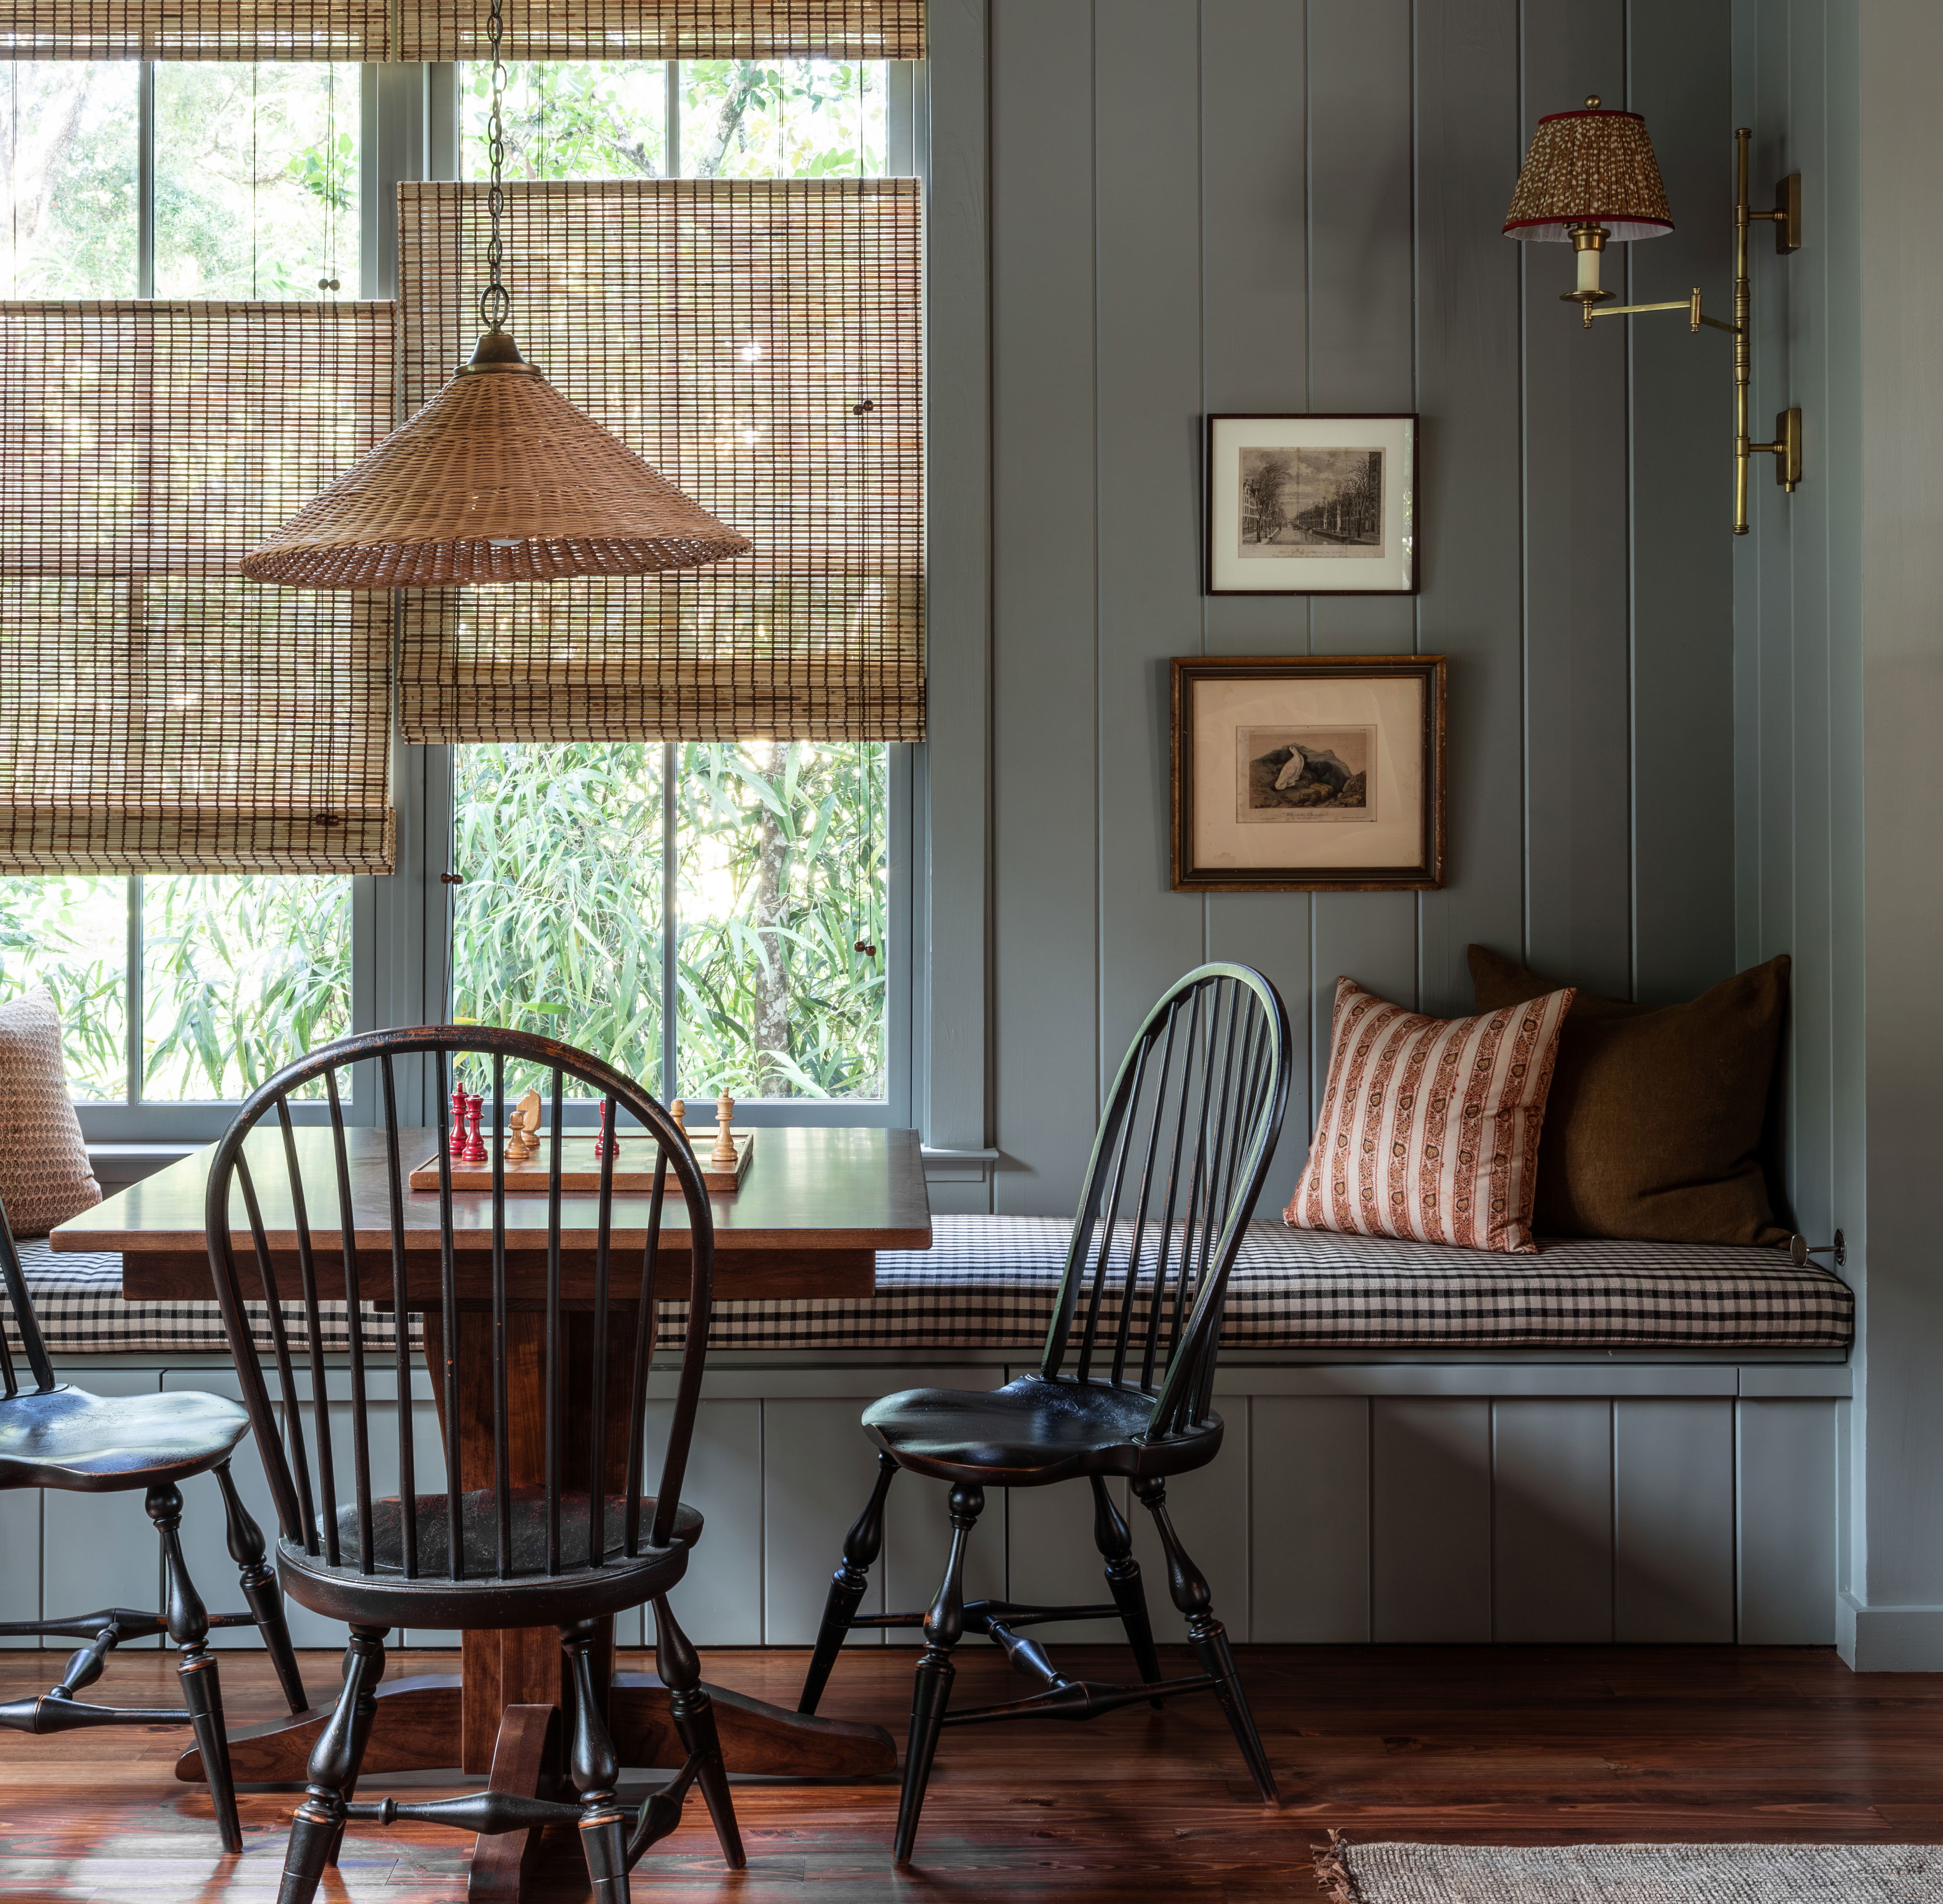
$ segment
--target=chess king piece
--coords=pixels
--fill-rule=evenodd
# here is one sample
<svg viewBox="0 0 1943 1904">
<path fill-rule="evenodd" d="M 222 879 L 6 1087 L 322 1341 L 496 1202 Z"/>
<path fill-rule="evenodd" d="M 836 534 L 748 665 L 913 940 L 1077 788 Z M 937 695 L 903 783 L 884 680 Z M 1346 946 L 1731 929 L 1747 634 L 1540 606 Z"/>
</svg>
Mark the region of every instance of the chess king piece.
<svg viewBox="0 0 1943 1904">
<path fill-rule="evenodd" d="M 708 1162 L 712 1169 L 732 1172 L 736 1167 L 737 1157 L 731 1127 L 735 1101 L 726 1091 L 717 1101 L 717 1126 L 714 1147 Z"/>
<path fill-rule="evenodd" d="M 451 1122 L 448 1148 L 453 1160 L 461 1160 L 466 1147 L 467 1113 L 468 1096 L 462 1080 L 455 1075 L 453 1088 L 450 1095 Z"/>
<path fill-rule="evenodd" d="M 459 1160 L 468 1165 L 484 1163 L 487 1159 L 480 1126 L 484 1104 L 482 1095 L 469 1094 L 466 1098 L 466 1144 Z"/>
<path fill-rule="evenodd" d="M 505 1155 L 508 1163 L 523 1163 L 531 1160 L 539 1150 L 538 1134 L 542 1117 L 541 1100 L 537 1089 L 529 1088 L 510 1114 Z"/>
</svg>

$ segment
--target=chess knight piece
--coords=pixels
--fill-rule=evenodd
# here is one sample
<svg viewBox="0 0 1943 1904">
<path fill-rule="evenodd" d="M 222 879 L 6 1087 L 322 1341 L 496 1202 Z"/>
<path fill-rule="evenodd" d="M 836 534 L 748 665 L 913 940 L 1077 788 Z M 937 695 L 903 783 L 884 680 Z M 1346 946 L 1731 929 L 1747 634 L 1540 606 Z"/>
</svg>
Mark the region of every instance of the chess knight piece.
<svg viewBox="0 0 1943 1904">
<path fill-rule="evenodd" d="M 538 1136 L 542 1117 L 541 1098 L 537 1089 L 529 1088 L 510 1114 L 504 1156 L 508 1163 L 518 1164 L 529 1162 L 537 1153 L 539 1147 Z"/>
</svg>

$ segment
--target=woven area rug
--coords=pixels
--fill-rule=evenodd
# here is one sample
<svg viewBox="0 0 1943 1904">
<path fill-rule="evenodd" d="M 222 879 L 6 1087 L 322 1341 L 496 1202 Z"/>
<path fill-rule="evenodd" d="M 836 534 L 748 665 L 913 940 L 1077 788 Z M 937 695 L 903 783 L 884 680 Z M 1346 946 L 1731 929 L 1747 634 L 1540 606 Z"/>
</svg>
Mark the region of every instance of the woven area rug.
<svg viewBox="0 0 1943 1904">
<path fill-rule="evenodd" d="M 1859 1846 L 1833 1844 L 1622 1844 L 1524 1848 L 1473 1847 L 1392 1843 L 1351 1844 L 1332 1833 L 1332 1843 L 1316 1856 L 1318 1888 L 1335 1904 L 1943 1904 L 1943 1846 Z"/>
</svg>

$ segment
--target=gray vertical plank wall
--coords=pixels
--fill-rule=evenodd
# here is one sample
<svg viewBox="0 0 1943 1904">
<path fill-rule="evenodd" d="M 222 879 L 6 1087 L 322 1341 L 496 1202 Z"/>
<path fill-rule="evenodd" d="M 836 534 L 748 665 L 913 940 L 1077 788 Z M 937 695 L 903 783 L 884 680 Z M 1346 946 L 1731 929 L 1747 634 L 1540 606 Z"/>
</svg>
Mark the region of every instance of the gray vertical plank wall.
<svg viewBox="0 0 1943 1904">
<path fill-rule="evenodd" d="M 1483 939 L 1602 990 L 1687 996 L 1732 970 L 1731 637 L 1724 368 L 1705 355 L 1712 334 L 1635 339 L 1619 319 L 1584 333 L 1558 295 L 1570 276 L 1566 247 L 1515 245 L 1499 230 L 1532 124 L 1593 91 L 1642 107 L 1668 165 L 1680 232 L 1631 269 L 1689 279 L 1725 188 L 1727 0 L 990 0 L 989 79 L 993 644 L 990 706 L 992 1119 L 996 1209 L 1064 1215 L 1073 1205 L 1100 1092 L 1143 1007 L 1203 954 L 1247 960 L 1269 973 L 1290 1004 L 1300 1062 L 1271 1195 L 1284 1196 L 1304 1153 L 1335 980 L 1343 972 L 1429 1011 L 1469 1009 L 1466 944 Z M 1450 656 L 1450 883 L 1438 894 L 1191 895 L 1168 889 L 1166 663 L 1171 655 L 1412 652 Z M 1417 597 L 1203 597 L 1202 428 L 1208 412 L 1419 411 L 1423 593 Z M 931 783 L 934 811 L 954 798 L 948 774 Z"/>
</svg>

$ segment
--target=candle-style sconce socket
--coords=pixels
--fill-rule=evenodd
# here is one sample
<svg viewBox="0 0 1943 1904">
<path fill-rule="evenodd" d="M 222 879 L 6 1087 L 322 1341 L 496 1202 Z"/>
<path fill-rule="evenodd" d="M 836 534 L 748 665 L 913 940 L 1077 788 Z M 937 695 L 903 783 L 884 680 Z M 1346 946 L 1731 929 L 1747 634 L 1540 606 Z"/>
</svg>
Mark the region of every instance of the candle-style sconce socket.
<svg viewBox="0 0 1943 1904">
<path fill-rule="evenodd" d="M 1609 241 L 1628 241 L 1664 235 L 1674 227 L 1644 121 L 1638 115 L 1605 109 L 1593 94 L 1580 110 L 1549 115 L 1539 122 L 1518 182 L 1503 232 L 1518 239 L 1571 242 L 1576 265 L 1575 287 L 1560 296 L 1582 307 L 1582 325 L 1589 329 L 1595 318 L 1671 310 L 1687 313 L 1693 332 L 1706 326 L 1733 336 L 1736 399 L 1734 533 L 1748 533 L 1748 470 L 1754 454 L 1773 455 L 1777 483 L 1791 493 L 1803 473 L 1801 412 L 1792 407 L 1778 416 L 1773 440 L 1757 442 L 1751 438 L 1751 305 L 1748 238 L 1753 223 L 1774 222 L 1776 251 L 1785 256 L 1800 247 L 1802 226 L 1800 177 L 1792 174 L 1779 183 L 1773 210 L 1753 210 L 1748 190 L 1750 129 L 1736 131 L 1735 318 L 1730 323 L 1705 314 L 1699 287 L 1681 299 L 1636 304 L 1616 304 L 1601 284 L 1601 261 Z"/>
</svg>

